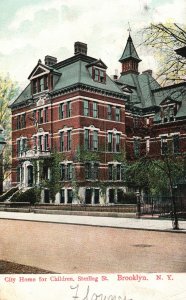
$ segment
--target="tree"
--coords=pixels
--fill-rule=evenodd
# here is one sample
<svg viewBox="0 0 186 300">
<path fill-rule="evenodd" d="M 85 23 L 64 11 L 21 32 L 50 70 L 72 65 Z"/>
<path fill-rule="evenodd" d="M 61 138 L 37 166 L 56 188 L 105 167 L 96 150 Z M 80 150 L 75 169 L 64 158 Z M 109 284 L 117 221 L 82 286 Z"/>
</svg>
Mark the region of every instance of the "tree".
<svg viewBox="0 0 186 300">
<path fill-rule="evenodd" d="M 168 194 L 171 200 L 173 217 L 174 221 L 173 228 L 178 230 L 178 223 L 176 202 L 174 188 L 175 190 L 175 185 L 179 183 L 180 179 L 184 177 L 185 173 L 185 160 L 182 156 L 177 157 L 168 153 L 161 159 L 157 159 L 146 156 L 141 158 L 134 162 L 129 163 L 127 170 L 127 178 L 128 184 L 132 184 L 137 187 L 141 189 L 145 189 L 150 195 L 155 196 L 159 196 L 163 194 Z"/>
<path fill-rule="evenodd" d="M 18 93 L 18 87 L 17 83 L 13 82 L 8 75 L 6 76 L 0 75 L 0 124 L 3 127 L 6 138 L 6 145 L 4 149 L 3 156 L 3 163 L 1 158 L 1 160 L 0 165 L 1 171 L 3 166 L 3 172 L 0 172 L 1 173 L 0 184 L 0 194 L 2 193 L 3 187 L 3 180 L 10 174 L 11 154 L 11 111 L 9 107 L 10 102 L 15 98 Z"/>
<path fill-rule="evenodd" d="M 153 24 L 143 29 L 143 40 L 144 38 L 143 44 L 153 47 L 159 64 L 159 68 L 158 72 L 157 77 L 162 85 L 166 85 L 178 83 L 185 81 L 185 67 L 186 59 L 175 52 L 176 49 L 186 46 L 186 26 L 175 24 L 177 23 L 168 23 L 164 24 L 160 23 L 158 24 Z"/>
</svg>

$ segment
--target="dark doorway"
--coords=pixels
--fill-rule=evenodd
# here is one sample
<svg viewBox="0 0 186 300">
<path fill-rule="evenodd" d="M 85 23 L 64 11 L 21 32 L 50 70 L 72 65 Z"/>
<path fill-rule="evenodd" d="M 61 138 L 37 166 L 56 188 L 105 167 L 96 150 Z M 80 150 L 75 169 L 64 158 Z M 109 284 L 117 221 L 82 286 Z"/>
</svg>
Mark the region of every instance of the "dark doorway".
<svg viewBox="0 0 186 300">
<path fill-rule="evenodd" d="M 85 196 L 85 200 L 86 204 L 91 204 L 92 202 L 92 189 L 86 189 Z"/>
<path fill-rule="evenodd" d="M 29 187 L 33 186 L 33 165 L 32 167 L 31 165 L 27 167 L 28 173 L 28 185 Z"/>
<path fill-rule="evenodd" d="M 95 195 L 94 202 L 95 204 L 99 204 L 99 189 L 95 189 Z"/>
<path fill-rule="evenodd" d="M 67 192 L 67 196 L 68 198 L 67 199 L 68 203 L 72 203 L 73 199 L 73 193 L 72 189 L 68 189 Z"/>
<path fill-rule="evenodd" d="M 64 205 L 65 201 L 65 191 L 66 190 L 62 189 L 60 191 L 60 203 L 63 203 Z"/>
<path fill-rule="evenodd" d="M 109 189 L 109 203 L 114 203 L 115 199 L 115 190 L 113 189 Z"/>
<path fill-rule="evenodd" d="M 44 191 L 44 201 L 45 203 L 49 203 L 50 202 L 49 200 L 50 196 L 49 198 L 50 194 L 49 196 L 49 191 L 50 190 L 46 189 Z"/>
</svg>

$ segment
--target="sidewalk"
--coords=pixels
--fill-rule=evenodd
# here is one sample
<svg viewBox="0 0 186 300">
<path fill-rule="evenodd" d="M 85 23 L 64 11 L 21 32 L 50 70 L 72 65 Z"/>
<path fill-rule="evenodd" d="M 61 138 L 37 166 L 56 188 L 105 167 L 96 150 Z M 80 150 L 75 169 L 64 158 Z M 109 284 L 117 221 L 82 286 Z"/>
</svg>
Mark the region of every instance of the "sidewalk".
<svg viewBox="0 0 186 300">
<path fill-rule="evenodd" d="M 173 232 L 186 233 L 186 221 L 179 221 L 179 226 L 180 230 L 172 230 L 172 224 L 171 220 L 150 219 L 140 218 L 141 219 L 133 218 L 124 218 L 102 217 L 87 216 L 67 215 L 57 215 L 33 213 L 4 212 L 0 211 L 0 219 L 22 220 L 29 221 L 66 224 L 93 226 L 106 227 L 119 228 L 128 229 L 147 230 Z"/>
</svg>

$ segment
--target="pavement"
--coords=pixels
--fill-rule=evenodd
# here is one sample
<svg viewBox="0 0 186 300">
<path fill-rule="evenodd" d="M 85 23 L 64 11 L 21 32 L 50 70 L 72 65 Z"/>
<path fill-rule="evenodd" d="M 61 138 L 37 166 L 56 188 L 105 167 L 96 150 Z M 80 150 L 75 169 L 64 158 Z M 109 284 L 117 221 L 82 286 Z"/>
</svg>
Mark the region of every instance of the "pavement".
<svg viewBox="0 0 186 300">
<path fill-rule="evenodd" d="M 90 226 L 107 227 L 111 228 L 130 229 L 143 230 L 158 231 L 178 233 L 186 233 L 186 221 L 179 221 L 179 230 L 172 230 L 172 220 L 165 220 L 154 218 L 149 219 L 145 218 L 128 218 L 130 217 L 125 218 L 103 217 L 88 216 L 68 215 L 44 214 L 34 213 L 32 212 L 28 213 L 12 212 L 8 212 L 0 211 L 0 219 L 21 220 L 25 221 L 29 221 L 53 223 Z"/>
</svg>

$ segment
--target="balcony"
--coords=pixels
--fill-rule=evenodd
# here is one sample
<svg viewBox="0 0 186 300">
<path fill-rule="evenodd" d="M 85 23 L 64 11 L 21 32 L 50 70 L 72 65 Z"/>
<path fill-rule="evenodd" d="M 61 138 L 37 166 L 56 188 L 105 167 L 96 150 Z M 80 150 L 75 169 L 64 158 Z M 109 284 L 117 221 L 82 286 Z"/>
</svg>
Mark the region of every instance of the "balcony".
<svg viewBox="0 0 186 300">
<path fill-rule="evenodd" d="M 22 151 L 20 154 L 19 152 L 18 159 L 22 159 L 26 160 L 24 159 L 37 158 L 41 158 L 50 157 L 51 154 L 50 149 L 45 150 L 45 151 L 38 149 L 34 150 L 32 150 Z"/>
</svg>

